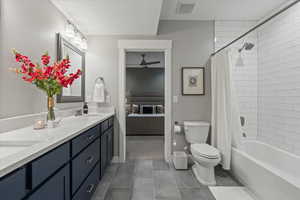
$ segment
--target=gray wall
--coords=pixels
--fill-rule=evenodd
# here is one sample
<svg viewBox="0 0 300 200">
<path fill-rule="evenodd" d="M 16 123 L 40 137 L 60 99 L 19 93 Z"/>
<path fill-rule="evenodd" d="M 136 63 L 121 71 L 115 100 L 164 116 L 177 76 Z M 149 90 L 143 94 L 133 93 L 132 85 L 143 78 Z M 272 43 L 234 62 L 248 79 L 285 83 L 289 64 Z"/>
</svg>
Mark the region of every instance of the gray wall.
<svg viewBox="0 0 300 200">
<path fill-rule="evenodd" d="M 89 42 L 89 49 L 87 55 L 87 78 L 86 87 L 87 95 L 91 94 L 93 82 L 97 76 L 103 76 L 106 82 L 107 88 L 111 97 L 111 104 L 118 108 L 118 39 L 162 39 L 173 40 L 172 61 L 172 73 L 173 83 L 172 94 L 179 96 L 179 102 L 173 105 L 173 120 L 181 122 L 184 120 L 203 120 L 210 121 L 210 117 L 211 113 L 210 108 L 211 95 L 210 94 L 210 74 L 209 69 L 206 65 L 214 48 L 214 23 L 210 21 L 161 21 L 159 25 L 159 35 L 156 37 L 140 37 L 118 36 L 91 36 L 88 38 Z M 205 66 L 206 68 L 206 96 L 181 96 L 181 66 Z M 177 145 L 174 149 L 182 149 L 185 144 L 184 139 L 184 135 L 176 135 Z M 118 133 L 115 131 L 115 154 L 118 154 Z"/>
<path fill-rule="evenodd" d="M 56 32 L 63 32 L 65 29 L 66 18 L 47 0 L 1 0 L 0 22 L 1 40 L 0 77 L 0 118 L 4 118 L 19 115 L 35 113 L 38 113 L 46 110 L 46 98 L 45 94 L 38 90 L 34 86 L 24 82 L 13 73 L 8 71 L 8 67 L 15 67 L 19 66 L 15 62 L 11 50 L 14 48 L 23 53 L 33 58 L 34 61 L 39 61 L 40 57 L 39 57 L 43 52 L 48 51 L 51 56 L 56 60 Z M 78 104 L 68 104 L 68 106 L 64 105 L 60 105 L 59 107 L 64 108 L 70 106 L 78 106 Z"/>
<path fill-rule="evenodd" d="M 164 68 L 127 68 L 126 71 L 126 95 L 130 97 L 130 96 L 137 97 L 150 96 L 148 95 L 155 96 L 164 96 Z"/>
</svg>

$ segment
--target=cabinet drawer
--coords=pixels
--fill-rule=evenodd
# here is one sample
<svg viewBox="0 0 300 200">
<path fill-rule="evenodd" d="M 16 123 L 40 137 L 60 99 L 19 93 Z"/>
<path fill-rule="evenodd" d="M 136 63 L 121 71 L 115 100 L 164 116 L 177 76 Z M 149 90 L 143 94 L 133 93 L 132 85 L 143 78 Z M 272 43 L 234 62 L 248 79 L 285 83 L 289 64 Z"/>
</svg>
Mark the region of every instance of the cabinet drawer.
<svg viewBox="0 0 300 200">
<path fill-rule="evenodd" d="M 36 191 L 26 200 L 70 200 L 70 190 L 69 165 L 67 165 L 52 177 L 46 182 Z"/>
<path fill-rule="evenodd" d="M 79 136 L 72 140 L 72 157 L 76 155 L 77 154 L 89 144 L 95 140 L 96 138 L 100 136 L 100 133 L 99 126 L 97 126 L 90 129 Z"/>
<path fill-rule="evenodd" d="M 51 151 L 45 155 L 32 162 L 32 188 L 36 187 L 39 184 L 43 181 L 53 173 L 67 162 L 68 162 L 70 154 L 70 145 L 71 144 L 67 143 Z"/>
<path fill-rule="evenodd" d="M 6 200 L 15 199 L 22 199 L 25 195 L 26 189 L 25 169 L 23 168 L 17 171 L 16 171 L 9 175 L 4 177 L 5 178 L 0 179 L 0 191 L 1 199 L 8 199 Z"/>
<path fill-rule="evenodd" d="M 106 120 L 102 122 L 101 125 L 101 129 L 102 135 L 109 127 L 109 120 Z"/>
<path fill-rule="evenodd" d="M 100 166 L 98 163 L 97 165 L 93 170 L 92 172 L 85 181 L 73 198 L 73 200 L 90 200 L 93 194 L 96 189 L 97 185 L 99 181 L 99 175 L 100 169 L 99 171 Z"/>
<path fill-rule="evenodd" d="M 114 117 L 111 117 L 109 120 L 109 127 L 112 127 L 114 123 Z"/>
<path fill-rule="evenodd" d="M 88 174 L 98 161 L 99 161 L 100 157 L 100 140 L 99 138 L 94 142 L 80 154 L 72 161 L 72 175 L 73 179 L 72 190 L 72 194 L 76 191 L 78 187 L 87 176 Z"/>
</svg>

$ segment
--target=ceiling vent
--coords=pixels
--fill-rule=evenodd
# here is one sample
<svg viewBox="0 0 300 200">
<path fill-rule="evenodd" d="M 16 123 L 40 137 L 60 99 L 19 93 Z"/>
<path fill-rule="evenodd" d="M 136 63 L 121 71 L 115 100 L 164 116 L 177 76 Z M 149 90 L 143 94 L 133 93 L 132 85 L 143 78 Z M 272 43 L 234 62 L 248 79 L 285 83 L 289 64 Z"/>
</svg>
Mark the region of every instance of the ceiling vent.
<svg viewBox="0 0 300 200">
<path fill-rule="evenodd" d="M 176 9 L 176 13 L 179 14 L 191 14 L 193 12 L 195 5 L 195 1 L 188 1 L 184 0 L 186 1 L 178 1 Z"/>
</svg>

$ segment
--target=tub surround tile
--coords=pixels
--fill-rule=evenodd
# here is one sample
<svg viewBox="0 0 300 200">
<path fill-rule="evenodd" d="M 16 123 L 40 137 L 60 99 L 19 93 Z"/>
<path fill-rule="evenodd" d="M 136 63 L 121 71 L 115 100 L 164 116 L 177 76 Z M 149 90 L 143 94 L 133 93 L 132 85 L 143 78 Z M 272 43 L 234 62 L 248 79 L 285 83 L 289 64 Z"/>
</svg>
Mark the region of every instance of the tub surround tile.
<svg viewBox="0 0 300 200">
<path fill-rule="evenodd" d="M 257 99 L 258 95 L 258 53 L 257 49 L 258 45 L 257 40 L 257 30 L 248 35 L 246 40 L 255 44 L 255 47 L 250 51 L 243 51 L 243 55 L 244 67 L 233 67 L 232 72 L 232 76 L 233 82 L 235 86 L 239 104 L 239 108 L 241 115 L 245 117 L 246 121 L 245 125 L 242 129 L 247 135 L 248 139 L 252 138 L 255 139 L 258 134 L 257 130 L 258 124 L 257 118 L 258 108 L 258 103 Z M 218 19 L 215 23 L 215 36 L 217 39 L 215 43 L 215 50 L 219 49 L 247 31 L 255 25 L 257 24 L 257 21 L 218 21 Z M 242 39 L 231 45 L 231 49 L 233 49 L 233 58 L 235 61 L 238 57 L 238 49 L 242 46 L 245 41 Z"/>
</svg>

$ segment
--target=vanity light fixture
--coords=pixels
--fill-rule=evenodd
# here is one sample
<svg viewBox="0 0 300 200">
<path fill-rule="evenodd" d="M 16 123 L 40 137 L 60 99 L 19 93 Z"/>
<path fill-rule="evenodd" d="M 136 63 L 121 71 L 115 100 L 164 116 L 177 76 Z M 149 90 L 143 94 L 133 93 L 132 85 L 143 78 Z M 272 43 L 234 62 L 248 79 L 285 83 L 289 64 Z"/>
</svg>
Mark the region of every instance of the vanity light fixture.
<svg viewBox="0 0 300 200">
<path fill-rule="evenodd" d="M 72 43 L 79 48 L 85 51 L 86 49 L 87 51 L 87 39 L 85 37 L 74 24 L 69 21 L 67 21 L 66 30 L 65 28 L 65 33 L 62 35 L 65 35 L 67 40 Z"/>
<path fill-rule="evenodd" d="M 69 21 L 66 26 L 65 35 L 70 38 L 74 38 L 75 36 L 75 32 L 74 27 Z"/>
<path fill-rule="evenodd" d="M 76 45 L 81 46 L 81 42 L 82 42 L 80 33 L 78 32 L 80 31 L 76 31 L 74 40 L 73 40 Z"/>
</svg>

